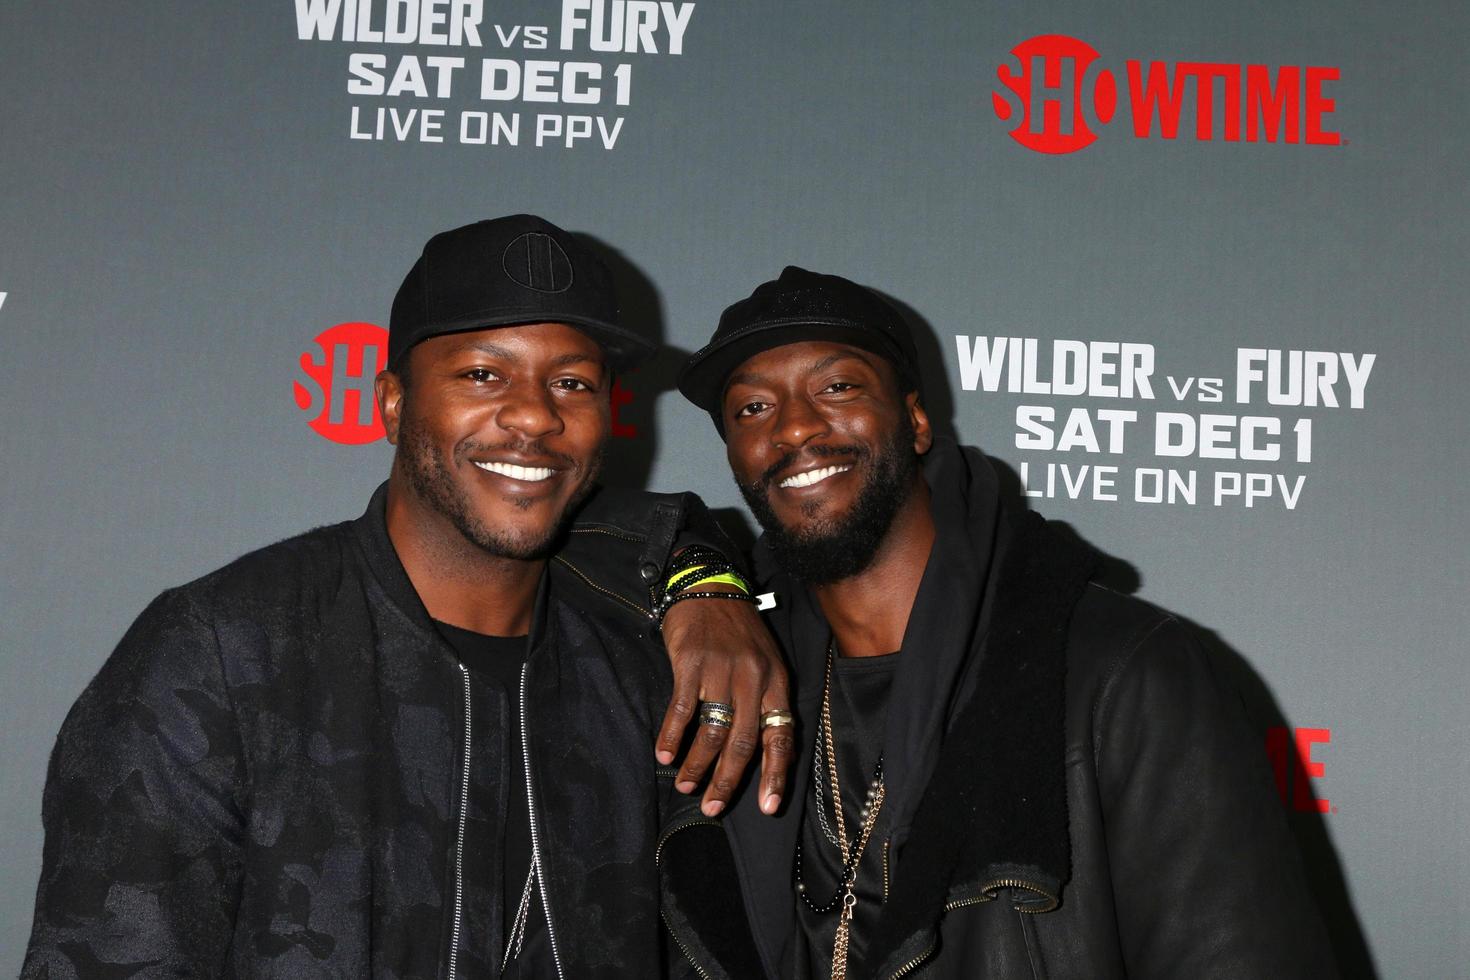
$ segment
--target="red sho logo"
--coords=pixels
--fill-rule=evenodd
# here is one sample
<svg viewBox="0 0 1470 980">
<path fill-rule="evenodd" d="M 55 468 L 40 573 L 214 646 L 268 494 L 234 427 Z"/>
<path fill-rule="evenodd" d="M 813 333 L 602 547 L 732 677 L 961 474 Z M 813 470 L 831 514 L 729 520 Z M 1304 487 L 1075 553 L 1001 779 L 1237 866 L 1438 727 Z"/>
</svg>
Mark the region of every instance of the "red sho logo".
<svg viewBox="0 0 1470 980">
<path fill-rule="evenodd" d="M 1340 134 L 1327 128 L 1325 117 L 1336 110 L 1335 100 L 1324 95 L 1323 84 L 1340 79 L 1340 70 L 1333 67 L 1284 66 L 1133 59 L 1125 62 L 1123 93 L 1134 138 L 1179 139 L 1182 118 L 1192 113 L 1194 126 L 1186 133 L 1198 141 L 1340 145 Z M 992 105 L 999 120 L 1014 123 L 1008 134 L 1027 149 L 1049 154 L 1073 153 L 1092 144 L 1117 113 L 1120 87 L 1115 73 L 1102 65 L 1100 54 L 1083 40 L 1052 33 L 1031 38 L 1010 49 L 1016 64 L 1004 63 L 996 68 L 1000 87 L 992 93 Z"/>
<path fill-rule="evenodd" d="M 367 444 L 383 438 L 385 433 L 374 395 L 374 379 L 387 364 L 388 334 L 384 328 L 365 322 L 348 322 L 333 326 L 314 338 L 320 352 L 307 351 L 300 354 L 298 374 L 292 386 L 296 405 L 305 414 L 312 429 L 324 438 L 337 443 L 353 445 Z"/>
</svg>

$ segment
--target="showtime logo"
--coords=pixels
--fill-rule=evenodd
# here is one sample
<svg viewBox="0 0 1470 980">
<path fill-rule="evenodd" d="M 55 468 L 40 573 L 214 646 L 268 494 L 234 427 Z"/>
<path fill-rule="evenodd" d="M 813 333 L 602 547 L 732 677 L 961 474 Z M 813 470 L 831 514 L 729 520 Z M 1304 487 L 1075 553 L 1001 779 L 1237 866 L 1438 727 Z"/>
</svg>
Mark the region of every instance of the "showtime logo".
<svg viewBox="0 0 1470 980">
<path fill-rule="evenodd" d="M 324 438 L 340 444 L 359 445 L 374 442 L 384 437 L 385 433 L 374 395 L 374 378 L 387 364 L 388 334 L 384 328 L 367 322 L 349 322 L 335 325 L 317 336 L 315 340 L 323 359 L 319 360 L 309 351 L 301 353 L 298 376 L 293 386 L 296 405 L 307 415 L 310 427 Z"/>
<path fill-rule="evenodd" d="M 1340 145 L 1341 135 L 1326 128 L 1323 118 L 1335 111 L 1335 101 L 1323 94 L 1323 84 L 1340 79 L 1340 70 L 1332 67 L 1279 66 L 1128 60 L 1124 94 L 1134 138 L 1178 139 L 1185 108 L 1193 107 L 1193 137 L 1198 141 Z M 1003 63 L 996 70 L 1002 88 L 992 93 L 993 107 L 1000 121 L 1015 123 L 1009 135 L 1021 145 L 1040 153 L 1063 154 L 1079 151 L 1096 141 L 1100 130 L 1113 121 L 1119 107 L 1119 83 L 1113 71 L 1101 65 L 1099 53 L 1086 42 L 1057 34 L 1032 37 L 1010 49 L 1020 70 Z"/>
<path fill-rule="evenodd" d="M 314 338 L 322 360 L 309 351 L 300 354 L 298 375 L 293 385 L 295 404 L 307 416 L 310 427 L 324 438 L 340 444 L 357 445 L 371 443 L 384 438 L 385 432 L 375 398 L 374 383 L 376 375 L 386 367 L 389 333 L 382 327 L 367 322 L 349 322 L 335 325 Z M 637 426 L 620 420 L 620 410 L 634 400 L 633 394 L 616 381 L 611 394 L 611 436 L 631 439 L 637 435 Z"/>
</svg>

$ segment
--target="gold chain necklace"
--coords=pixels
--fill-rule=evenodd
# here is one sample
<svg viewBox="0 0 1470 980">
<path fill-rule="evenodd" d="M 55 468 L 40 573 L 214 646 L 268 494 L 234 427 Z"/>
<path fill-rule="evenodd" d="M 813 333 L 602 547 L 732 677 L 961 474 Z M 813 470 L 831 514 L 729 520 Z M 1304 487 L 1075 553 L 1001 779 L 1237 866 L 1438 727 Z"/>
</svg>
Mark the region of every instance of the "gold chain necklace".
<svg viewBox="0 0 1470 980">
<path fill-rule="evenodd" d="M 857 902 L 855 887 L 859 862 L 874 830 L 886 794 L 882 774 L 881 756 L 856 840 L 849 849 L 843 810 L 831 716 L 831 694 L 835 648 L 835 639 L 828 648 L 821 718 L 821 734 L 825 751 L 839 854 L 844 859 L 844 870 L 838 886 L 842 907 L 834 939 L 831 980 L 846 980 L 851 924 Z M 817 909 L 806 896 L 800 875 L 800 842 L 798 838 L 796 859 L 797 888 L 810 907 Z"/>
</svg>

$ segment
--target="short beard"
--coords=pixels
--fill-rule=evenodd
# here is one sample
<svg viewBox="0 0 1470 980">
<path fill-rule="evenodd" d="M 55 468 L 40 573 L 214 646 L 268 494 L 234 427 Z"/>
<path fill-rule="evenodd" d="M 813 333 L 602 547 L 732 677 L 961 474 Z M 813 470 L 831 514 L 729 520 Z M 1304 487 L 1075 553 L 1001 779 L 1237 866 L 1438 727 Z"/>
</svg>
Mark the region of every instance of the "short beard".
<svg viewBox="0 0 1470 980">
<path fill-rule="evenodd" d="M 416 496 L 451 523 L 464 538 L 481 550 L 494 557 L 524 561 L 545 559 L 553 553 L 570 514 L 592 493 L 603 458 L 602 446 L 591 461 L 583 479 L 562 515 L 544 533 L 533 535 L 487 524 L 474 514 L 467 495 L 455 481 L 443 454 L 416 421 L 411 412 L 405 412 L 401 419 L 398 433 L 397 460 Z M 483 447 L 478 444 L 462 443 L 455 448 L 456 456 L 461 458 L 470 451 L 486 448 L 509 448 L 539 456 L 553 455 L 575 470 L 577 461 L 563 454 L 549 453 L 534 442 L 500 447 Z M 519 506 L 530 506 L 529 500 Z"/>
<path fill-rule="evenodd" d="M 765 532 L 765 539 L 780 567 L 807 585 L 825 585 L 855 576 L 870 567 L 898 512 L 912 492 L 920 461 L 913 448 L 915 433 L 907 413 L 891 437 L 874 455 L 866 449 L 813 447 L 807 451 L 818 456 L 849 457 L 860 463 L 871 458 L 872 465 L 850 511 L 843 517 L 815 521 L 796 532 L 782 526 L 771 507 L 767 494 L 776 474 L 790 464 L 789 456 L 779 461 L 756 482 L 736 485 Z"/>
</svg>

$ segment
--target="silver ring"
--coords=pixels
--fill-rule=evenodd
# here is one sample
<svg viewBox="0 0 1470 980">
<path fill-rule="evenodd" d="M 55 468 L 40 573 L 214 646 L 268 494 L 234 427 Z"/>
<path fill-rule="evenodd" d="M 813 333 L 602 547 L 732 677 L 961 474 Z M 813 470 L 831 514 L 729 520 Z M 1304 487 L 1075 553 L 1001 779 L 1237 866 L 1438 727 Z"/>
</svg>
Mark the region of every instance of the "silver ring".
<svg viewBox="0 0 1470 980">
<path fill-rule="evenodd" d="M 734 712 L 733 706 L 727 703 L 712 701 L 701 702 L 699 713 L 699 724 L 715 727 L 730 728 L 733 722 Z"/>
</svg>

